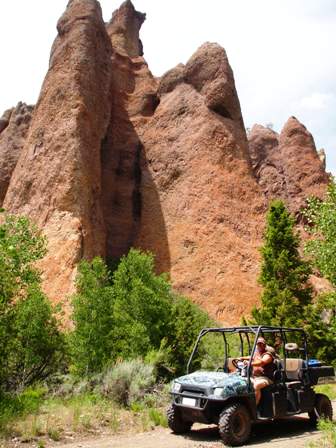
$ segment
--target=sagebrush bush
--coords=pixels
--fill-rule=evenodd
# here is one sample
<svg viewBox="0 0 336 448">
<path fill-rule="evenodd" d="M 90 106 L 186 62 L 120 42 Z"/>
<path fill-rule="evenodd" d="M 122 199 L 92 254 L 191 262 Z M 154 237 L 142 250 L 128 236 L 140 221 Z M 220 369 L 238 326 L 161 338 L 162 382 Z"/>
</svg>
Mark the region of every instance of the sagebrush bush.
<svg viewBox="0 0 336 448">
<path fill-rule="evenodd" d="M 154 385 L 156 380 L 153 366 L 149 364 L 145 364 L 141 359 L 133 359 L 135 360 L 126 361 L 117 363 L 113 368 L 107 369 L 102 379 L 101 392 L 105 395 L 110 397 L 116 402 L 125 406 L 129 406 L 133 403 L 142 399 Z"/>
</svg>

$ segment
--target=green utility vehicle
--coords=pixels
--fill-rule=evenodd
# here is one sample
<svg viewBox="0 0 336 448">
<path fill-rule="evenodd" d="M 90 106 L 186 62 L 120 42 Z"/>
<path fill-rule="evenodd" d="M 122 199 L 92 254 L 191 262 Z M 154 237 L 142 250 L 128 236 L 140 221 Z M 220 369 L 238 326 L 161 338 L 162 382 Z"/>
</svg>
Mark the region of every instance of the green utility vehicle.
<svg viewBox="0 0 336 448">
<path fill-rule="evenodd" d="M 265 326 L 242 326 L 227 328 L 205 328 L 201 330 L 187 366 L 187 374 L 174 380 L 171 391 L 172 403 L 167 411 L 168 424 L 172 431 L 180 434 L 189 431 L 194 422 L 218 425 L 220 435 L 224 443 L 231 446 L 243 445 L 250 438 L 252 424 L 260 420 L 270 420 L 304 413 L 308 413 L 313 424 L 320 418 L 332 419 L 332 406 L 328 396 L 314 392 L 314 386 L 321 382 L 335 382 L 335 373 L 333 367 L 327 366 L 317 360 L 309 359 L 308 355 L 306 334 L 303 329 Z M 261 400 L 257 408 L 251 377 L 252 373 L 252 359 L 255 354 L 258 336 L 265 338 L 273 355 L 275 365 L 272 384 L 263 389 Z M 237 358 L 250 355 L 250 361 L 243 363 Z"/>
</svg>

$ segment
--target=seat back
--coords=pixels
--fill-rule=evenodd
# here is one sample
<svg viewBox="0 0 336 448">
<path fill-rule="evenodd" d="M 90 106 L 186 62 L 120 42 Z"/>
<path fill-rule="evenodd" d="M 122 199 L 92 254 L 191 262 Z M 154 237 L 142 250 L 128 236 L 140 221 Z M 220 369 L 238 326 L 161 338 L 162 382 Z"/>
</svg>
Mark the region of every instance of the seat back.
<svg viewBox="0 0 336 448">
<path fill-rule="evenodd" d="M 274 372 L 273 377 L 274 383 L 279 383 L 277 382 L 283 381 L 284 373 L 283 366 L 280 359 L 276 358 L 275 358 L 273 362 L 274 362 L 276 368 Z"/>
<path fill-rule="evenodd" d="M 286 380 L 289 381 L 300 381 L 302 378 L 302 370 L 305 366 L 305 362 L 303 359 L 297 358 L 287 358 L 286 361 L 285 371 L 286 375 Z M 284 362 L 285 361 L 281 360 L 281 363 L 284 368 Z"/>
</svg>

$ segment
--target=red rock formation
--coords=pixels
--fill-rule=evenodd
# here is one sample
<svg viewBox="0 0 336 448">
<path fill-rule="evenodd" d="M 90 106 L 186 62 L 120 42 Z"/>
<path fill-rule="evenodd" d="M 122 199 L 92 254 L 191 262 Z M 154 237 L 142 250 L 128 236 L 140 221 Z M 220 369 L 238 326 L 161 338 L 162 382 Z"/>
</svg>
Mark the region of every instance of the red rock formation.
<svg viewBox="0 0 336 448">
<path fill-rule="evenodd" d="M 259 257 L 257 250 L 265 205 L 251 170 L 246 137 L 232 74 L 225 52 L 218 44 L 208 44 L 201 46 L 184 67 L 180 65 L 162 78 L 159 89 L 160 103 L 151 119 L 143 126 L 137 128 L 144 147 L 142 171 L 142 215 L 140 231 L 135 243 L 139 246 L 151 250 L 157 255 L 159 266 L 169 266 L 173 283 L 178 291 L 190 297 L 205 308 L 216 318 L 226 323 L 237 322 L 242 314 L 247 312 L 255 302 L 259 291 L 256 281 L 258 269 L 256 261 Z M 166 254 L 158 248 L 158 243 L 165 232 L 168 243 Z M 163 218 L 157 219 L 158 212 Z M 154 204 L 160 204 L 159 210 Z"/>
<path fill-rule="evenodd" d="M 168 72 L 158 81 L 152 75 L 143 57 L 139 30 L 146 16 L 136 11 L 129 0 L 125 1 L 105 27 L 97 0 L 70 0 L 66 11 L 58 23 L 58 35 L 52 49 L 50 65 L 26 140 L 10 182 L 4 203 L 9 212 L 27 214 L 42 227 L 49 240 L 49 252 L 42 265 L 47 293 L 55 300 L 63 299 L 72 291 L 76 264 L 83 257 L 91 258 L 95 255 L 118 258 L 134 246 L 155 252 L 158 272 L 168 271 L 176 289 L 207 309 L 211 315 L 224 323 L 237 323 L 259 299 L 259 288 L 257 282 L 259 254 L 267 198 L 283 197 L 295 212 L 300 208 L 306 195 L 322 193 L 328 179 L 319 160 L 311 136 L 297 120 L 291 118 L 280 135 L 259 126 L 253 128 L 248 144 L 233 75 L 225 50 L 216 44 L 207 43 L 201 46 L 185 65 L 181 64 Z M 1 142 L 10 131 L 12 118 L 8 114 L 0 120 L 0 170 L 8 155 L 1 156 Z"/>
<path fill-rule="evenodd" d="M 257 270 L 254 261 L 258 256 L 255 243 L 260 239 L 261 212 L 265 207 L 251 170 L 246 137 L 238 98 L 235 89 L 233 75 L 224 50 L 216 44 L 204 44 L 185 66 L 181 65 L 163 77 L 158 87 L 141 54 L 138 31 L 144 16 L 135 11 L 131 3 L 127 0 L 106 27 L 113 46 L 112 103 L 111 123 L 104 146 L 103 183 L 104 214 L 108 236 L 107 255 L 117 257 L 125 253 L 133 245 L 153 251 L 156 257 L 158 271 L 169 271 L 175 288 L 201 304 L 219 319 L 229 322 L 234 321 L 254 304 L 259 290 L 256 281 Z M 239 277 L 241 285 L 239 293 L 235 286 Z M 248 201 L 251 207 L 248 211 L 243 202 Z M 236 182 L 236 176 L 241 176 L 241 182 Z"/>
<path fill-rule="evenodd" d="M 135 122 L 144 122 L 152 115 L 157 103 L 157 83 L 150 72 L 146 63 L 142 56 L 142 46 L 139 39 L 139 29 L 146 15 L 136 12 L 130 1 L 126 1 L 114 14 L 107 28 L 113 49 L 112 58 L 112 78 L 111 87 L 112 109 L 110 122 L 106 138 L 103 147 L 103 203 L 107 234 L 107 257 L 117 258 L 126 253 L 133 244 L 139 227 L 141 212 L 141 202 L 140 185 L 141 181 L 140 160 L 140 155 L 142 147 L 135 126 Z"/>
<path fill-rule="evenodd" d="M 31 126 L 30 133 L 15 169 L 3 206 L 10 212 L 29 215 L 44 230 L 49 242 L 49 252 L 43 264 L 45 283 L 47 291 L 53 299 L 57 300 L 66 296 L 73 287 L 75 268 L 81 257 L 91 257 L 98 254 L 105 255 L 105 227 L 100 203 L 101 191 L 101 143 L 104 138 L 110 115 L 110 102 L 109 93 L 111 69 L 110 59 L 111 47 L 102 18 L 100 6 L 96 0 L 70 0 L 66 11 L 57 24 L 58 35 L 53 45 L 48 73 L 44 81 Z"/>
<path fill-rule="evenodd" d="M 292 212 L 296 214 L 305 206 L 306 198 L 311 195 L 323 197 L 330 177 L 325 170 L 325 165 L 317 152 L 313 138 L 304 126 L 294 117 L 290 117 L 281 132 L 280 136 L 272 130 L 256 124 L 249 134 L 249 149 L 253 168 L 259 184 L 268 199 L 281 198 L 286 202 Z"/>
<path fill-rule="evenodd" d="M 29 106 L 23 103 L 19 102 L 16 107 L 5 112 L 0 120 L 0 205 L 2 204 L 13 172 L 23 147 L 25 143 L 31 120 L 33 111 L 33 106 Z"/>
</svg>

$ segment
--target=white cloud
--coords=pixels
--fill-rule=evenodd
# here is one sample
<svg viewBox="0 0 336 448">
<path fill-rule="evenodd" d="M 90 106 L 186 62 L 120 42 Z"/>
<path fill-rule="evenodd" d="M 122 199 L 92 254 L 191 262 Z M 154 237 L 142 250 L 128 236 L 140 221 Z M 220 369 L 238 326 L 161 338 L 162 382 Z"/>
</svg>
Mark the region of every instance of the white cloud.
<svg viewBox="0 0 336 448">
<path fill-rule="evenodd" d="M 328 107 L 335 97 L 335 95 L 331 93 L 312 93 L 311 95 L 303 97 L 295 103 L 294 102 L 294 107 L 301 109 L 305 109 L 313 111 L 320 111 L 324 109 L 329 108 Z"/>
</svg>

